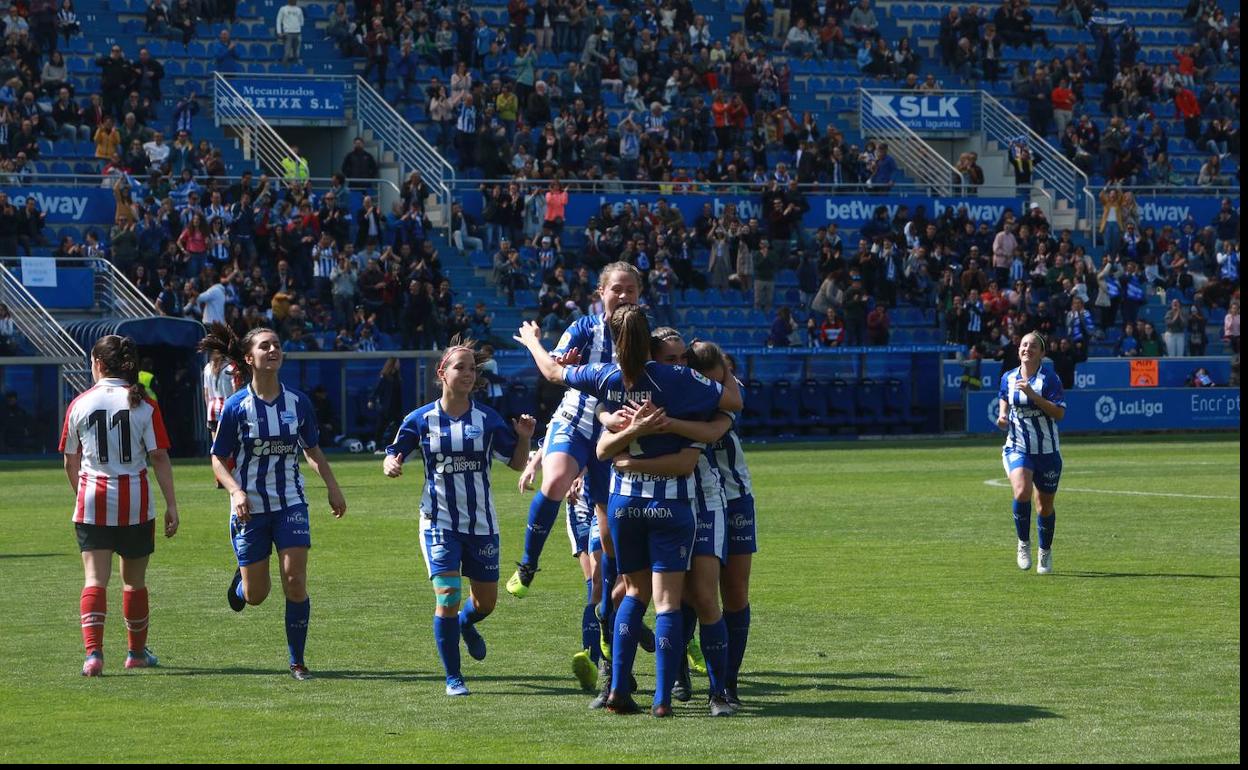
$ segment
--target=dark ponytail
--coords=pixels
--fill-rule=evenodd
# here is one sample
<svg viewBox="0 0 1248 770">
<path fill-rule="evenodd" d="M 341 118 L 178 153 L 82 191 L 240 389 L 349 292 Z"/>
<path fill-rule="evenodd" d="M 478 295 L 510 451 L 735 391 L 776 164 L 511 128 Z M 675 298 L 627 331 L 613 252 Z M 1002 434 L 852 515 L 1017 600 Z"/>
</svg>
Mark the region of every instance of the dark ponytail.
<svg viewBox="0 0 1248 770">
<path fill-rule="evenodd" d="M 247 365 L 245 357 L 250 348 L 255 337 L 262 333 L 275 333 L 272 329 L 262 326 L 253 327 L 240 339 L 231 327 L 218 321 L 210 325 L 208 333 L 197 345 L 197 351 L 204 353 L 218 352 L 233 363 L 244 381 L 251 380 L 251 368 Z"/>
<path fill-rule="evenodd" d="M 107 377 L 121 379 L 129 384 L 128 393 L 128 401 L 131 408 L 137 407 L 147 396 L 145 387 L 139 380 L 139 362 L 136 344 L 132 338 L 115 335 L 106 335 L 98 340 L 91 350 L 91 357 L 99 363 L 101 371 Z"/>
<path fill-rule="evenodd" d="M 718 345 L 712 342 L 695 340 L 689 346 L 685 354 L 685 362 L 688 367 L 705 375 L 722 365 L 727 373 L 728 368 L 724 353 Z"/>
<path fill-rule="evenodd" d="M 643 310 L 638 305 L 628 304 L 615 309 L 609 321 L 617 362 L 623 374 L 626 386 L 630 387 L 639 381 L 644 371 L 644 366 L 651 358 L 651 335 L 648 321 Z"/>
</svg>

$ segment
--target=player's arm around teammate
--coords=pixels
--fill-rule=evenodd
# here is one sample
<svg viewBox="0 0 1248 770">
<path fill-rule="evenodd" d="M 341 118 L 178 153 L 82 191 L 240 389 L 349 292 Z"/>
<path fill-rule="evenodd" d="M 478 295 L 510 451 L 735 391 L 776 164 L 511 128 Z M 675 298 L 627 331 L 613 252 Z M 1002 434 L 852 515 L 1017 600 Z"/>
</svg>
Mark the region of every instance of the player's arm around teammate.
<svg viewBox="0 0 1248 770">
<path fill-rule="evenodd" d="M 595 399 L 587 394 L 569 390 L 564 397 L 548 425 L 543 452 L 541 485 L 530 506 L 524 551 L 516 573 L 507 581 L 506 590 L 520 599 L 526 595 L 538 569 L 540 554 L 558 516 L 559 508 L 574 480 L 587 470 L 590 493 L 600 525 L 604 554 L 604 582 L 614 579 L 614 550 L 605 518 L 605 502 L 608 492 L 609 466 L 593 457 L 594 443 L 599 431 L 595 419 Z M 559 367 L 576 363 L 595 364 L 610 363 L 613 359 L 613 344 L 606 323 L 616 308 L 637 302 L 641 289 L 641 273 L 629 263 L 617 262 L 605 266 L 600 274 L 598 290 L 603 300 L 603 316 L 587 316 L 577 320 L 567 329 L 552 353 L 547 353 L 541 345 L 539 333 L 529 349 L 538 361 Z"/>
<path fill-rule="evenodd" d="M 1026 570 L 1031 568 L 1030 523 L 1033 499 L 1038 509 L 1037 527 L 1040 543 L 1037 573 L 1046 574 L 1052 571 L 1051 550 L 1055 527 L 1055 499 L 1062 471 L 1058 422 L 1065 418 L 1066 406 L 1062 385 L 1052 367 L 1043 365 L 1046 343 L 1042 336 L 1033 332 L 1023 337 L 1019 347 L 1020 367 L 1001 376 L 997 426 L 1007 433 L 1002 459 L 1013 491 L 1012 511 L 1018 539 L 1016 558 L 1018 568 Z"/>
<path fill-rule="evenodd" d="M 421 545 L 435 596 L 433 627 L 435 643 L 445 671 L 447 696 L 469 695 L 461 670 L 460 639 L 475 660 L 484 660 L 487 652 L 485 640 L 475 626 L 492 612 L 497 602 L 499 563 L 499 533 L 491 488 L 490 457 L 504 459 L 512 469 L 522 472 L 526 467 L 536 420 L 525 414 L 509 425 L 493 409 L 470 400 L 479 375 L 477 356 L 470 345 L 448 346 L 436 371 L 443 390 L 440 399 L 411 413 L 404 420 L 383 461 L 383 473 L 390 478 L 400 478 L 406 458 L 419 450 L 425 464 L 425 482 L 421 502 Z M 470 580 L 470 596 L 463 602 L 461 576 Z"/>
<path fill-rule="evenodd" d="M 81 625 L 86 657 L 81 671 L 84 676 L 99 676 L 103 670 L 103 635 L 107 609 L 107 587 L 111 576 L 113 552 L 119 555 L 124 588 L 123 607 L 128 642 L 127 669 L 155 666 L 158 660 L 146 646 L 149 623 L 149 598 L 145 573 L 155 545 L 155 508 L 146 473 L 149 460 L 165 501 L 164 534 L 168 539 L 177 533 L 179 521 L 171 467 L 167 452 L 169 444 L 158 405 L 146 397 L 145 389 L 138 381 L 139 363 L 133 339 L 109 335 L 96 342 L 91 354 L 93 385 L 68 406 L 60 444 L 65 470 L 77 500 L 73 517 L 84 569 L 84 586 L 80 599 Z"/>
</svg>

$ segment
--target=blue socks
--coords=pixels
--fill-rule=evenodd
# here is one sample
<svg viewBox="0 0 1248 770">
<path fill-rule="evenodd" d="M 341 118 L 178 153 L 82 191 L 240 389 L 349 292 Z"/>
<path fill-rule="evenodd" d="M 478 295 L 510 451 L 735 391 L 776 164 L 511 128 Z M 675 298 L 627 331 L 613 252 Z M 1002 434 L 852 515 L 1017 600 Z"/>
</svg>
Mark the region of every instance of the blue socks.
<svg viewBox="0 0 1248 770">
<path fill-rule="evenodd" d="M 489 616 L 476 611 L 472 598 L 470 596 L 465 599 L 459 614 L 459 621 L 461 629 L 465 629 L 482 620 Z"/>
<path fill-rule="evenodd" d="M 1025 542 L 1030 542 L 1030 530 L 1032 507 L 1032 501 L 1023 501 L 1013 500 L 1013 518 L 1016 530 L 1018 540 Z"/>
<path fill-rule="evenodd" d="M 632 597 L 626 595 L 617 611 L 613 631 L 612 658 L 612 690 L 620 693 L 629 692 L 630 677 L 638 646 L 638 632 L 642 623 L 646 606 Z"/>
<path fill-rule="evenodd" d="M 738 676 L 746 649 L 751 619 L 751 612 L 748 604 L 744 609 L 736 612 L 723 612 L 723 619 L 726 625 L 727 637 L 727 667 L 724 685 L 730 691 L 736 691 Z M 704 646 L 703 652 L 709 663 L 710 659 Z"/>
<path fill-rule="evenodd" d="M 728 669 L 728 633 L 726 621 L 722 616 L 718 622 L 709 625 L 701 624 L 700 642 L 701 648 L 707 667 L 710 683 L 711 692 L 717 694 L 723 694 L 727 688 L 726 677 Z"/>
<path fill-rule="evenodd" d="M 538 565 L 538 560 L 558 515 L 561 501 L 557 499 L 547 499 L 540 490 L 535 495 L 531 503 L 529 514 L 528 524 L 525 535 L 524 551 L 522 562 L 530 567 L 536 569 Z"/>
<path fill-rule="evenodd" d="M 434 639 L 449 682 L 453 678 L 462 678 L 461 671 L 460 648 L 460 620 L 458 616 L 447 618 L 435 615 L 433 621 Z"/>
<path fill-rule="evenodd" d="M 617 576 L 617 563 L 614 557 L 608 556 L 604 553 L 600 569 L 602 578 L 602 593 L 599 605 L 599 617 L 609 618 L 613 605 L 611 596 Z"/>
<path fill-rule="evenodd" d="M 244 585 L 241 579 L 240 581 L 234 590 L 236 596 L 240 599 L 246 602 L 246 597 L 244 591 Z"/>
<path fill-rule="evenodd" d="M 1037 516 L 1037 527 L 1040 543 L 1040 548 L 1047 550 L 1051 548 L 1054 535 L 1056 515 L 1055 512 L 1049 516 Z"/>
<path fill-rule="evenodd" d="M 303 602 L 286 601 L 285 619 L 290 665 L 303 664 L 308 625 L 310 616 L 310 598 L 306 598 Z"/>
<path fill-rule="evenodd" d="M 680 610 L 657 614 L 655 620 L 656 654 L 656 688 L 653 701 L 654 706 L 671 704 L 671 690 L 681 669 L 681 663 L 685 655 L 683 620 Z"/>
<path fill-rule="evenodd" d="M 592 591 L 593 583 L 592 579 L 586 579 L 587 598 L 582 617 L 582 649 L 588 650 L 591 661 L 597 664 L 601 656 L 599 641 L 601 631 L 596 614 L 596 606 L 592 601 Z"/>
<path fill-rule="evenodd" d="M 681 612 L 684 632 L 683 636 L 686 647 L 691 643 L 697 628 L 697 614 L 692 605 L 686 603 L 682 603 L 681 608 Z"/>
</svg>

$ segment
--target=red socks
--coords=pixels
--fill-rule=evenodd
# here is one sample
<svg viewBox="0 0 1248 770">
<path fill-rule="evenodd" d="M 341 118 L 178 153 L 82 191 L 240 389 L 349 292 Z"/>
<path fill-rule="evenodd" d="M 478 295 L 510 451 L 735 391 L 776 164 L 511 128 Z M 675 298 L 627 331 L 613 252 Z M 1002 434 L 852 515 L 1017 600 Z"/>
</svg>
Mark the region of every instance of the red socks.
<svg viewBox="0 0 1248 770">
<path fill-rule="evenodd" d="M 84 647 L 88 655 L 94 652 L 102 653 L 104 628 L 107 611 L 106 587 L 87 587 L 82 590 L 80 601 L 81 624 Z M 146 616 L 146 594 L 144 600 L 144 616 Z"/>
<path fill-rule="evenodd" d="M 149 598 L 148 589 L 144 588 L 136 590 L 127 590 L 123 592 L 123 610 L 128 640 L 128 651 L 141 654 L 146 647 L 149 619 Z"/>
</svg>

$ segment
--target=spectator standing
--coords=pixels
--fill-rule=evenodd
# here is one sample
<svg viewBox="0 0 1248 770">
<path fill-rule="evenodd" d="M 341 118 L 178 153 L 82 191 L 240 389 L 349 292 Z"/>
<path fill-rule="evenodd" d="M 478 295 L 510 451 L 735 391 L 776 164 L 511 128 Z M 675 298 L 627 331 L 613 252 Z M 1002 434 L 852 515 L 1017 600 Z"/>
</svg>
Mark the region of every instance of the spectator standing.
<svg viewBox="0 0 1248 770">
<path fill-rule="evenodd" d="M 1240 353 L 1240 299 L 1231 299 L 1227 314 L 1224 319 L 1222 338 L 1227 344 L 1233 356 L 1238 357 Z"/>
<path fill-rule="evenodd" d="M 1164 344 L 1168 355 L 1174 357 L 1186 357 L 1188 353 L 1187 348 L 1189 314 L 1178 299 L 1173 299 L 1164 317 L 1165 330 L 1164 335 Z"/>
<path fill-rule="evenodd" d="M 282 62 L 299 64 L 301 60 L 302 29 L 304 24 L 304 14 L 297 4 L 297 0 L 287 0 L 287 4 L 279 9 L 276 16 L 276 30 L 278 38 L 284 45 Z"/>
<path fill-rule="evenodd" d="M 378 178 L 379 167 L 376 158 L 365 149 L 364 142 L 361 137 L 355 137 L 353 145 L 353 149 L 344 159 L 341 168 L 341 172 L 349 184 L 357 189 L 367 185 L 351 184 L 353 182 L 357 183 L 363 180 L 374 180 Z"/>
<path fill-rule="evenodd" d="M 211 54 L 213 58 L 215 67 L 218 72 L 225 74 L 233 73 L 238 71 L 239 56 L 236 43 L 232 39 L 228 29 L 221 29 L 217 41 L 213 46 Z"/>
</svg>

